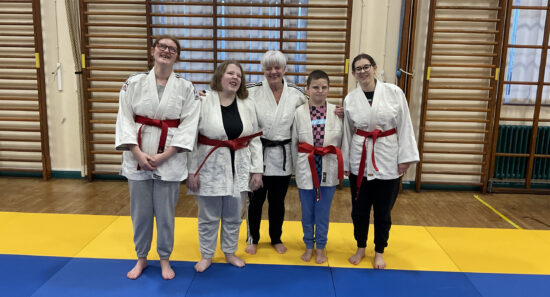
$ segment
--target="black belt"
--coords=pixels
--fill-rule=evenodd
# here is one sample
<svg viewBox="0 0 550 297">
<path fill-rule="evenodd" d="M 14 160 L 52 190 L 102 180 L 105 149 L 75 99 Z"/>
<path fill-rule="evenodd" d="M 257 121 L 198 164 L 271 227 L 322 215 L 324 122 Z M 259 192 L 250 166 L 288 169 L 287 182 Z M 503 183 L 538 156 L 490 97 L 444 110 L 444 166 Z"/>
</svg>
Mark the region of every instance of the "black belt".
<svg viewBox="0 0 550 297">
<path fill-rule="evenodd" d="M 265 148 L 268 147 L 274 147 L 281 146 L 283 151 L 283 171 L 286 171 L 286 150 L 285 145 L 290 143 L 292 139 L 287 139 L 279 141 L 276 141 L 263 138 L 260 138 L 263 146 L 263 150 L 265 153 Z"/>
</svg>

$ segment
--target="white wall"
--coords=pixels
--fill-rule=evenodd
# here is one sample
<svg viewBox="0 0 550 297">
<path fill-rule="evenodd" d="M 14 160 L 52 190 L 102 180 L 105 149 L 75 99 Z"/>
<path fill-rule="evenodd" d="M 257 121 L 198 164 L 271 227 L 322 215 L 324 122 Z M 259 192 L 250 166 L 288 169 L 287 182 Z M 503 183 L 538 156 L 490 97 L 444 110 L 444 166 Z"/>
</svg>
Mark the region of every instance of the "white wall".
<svg viewBox="0 0 550 297">
<path fill-rule="evenodd" d="M 41 0 L 44 57 L 49 137 L 52 167 L 53 171 L 81 171 L 83 158 L 81 151 L 80 114 L 79 105 L 75 84 L 74 64 L 65 9 L 65 0 Z M 62 91 L 58 91 L 58 81 L 56 71 L 58 61 L 61 65 L 61 73 Z"/>
</svg>

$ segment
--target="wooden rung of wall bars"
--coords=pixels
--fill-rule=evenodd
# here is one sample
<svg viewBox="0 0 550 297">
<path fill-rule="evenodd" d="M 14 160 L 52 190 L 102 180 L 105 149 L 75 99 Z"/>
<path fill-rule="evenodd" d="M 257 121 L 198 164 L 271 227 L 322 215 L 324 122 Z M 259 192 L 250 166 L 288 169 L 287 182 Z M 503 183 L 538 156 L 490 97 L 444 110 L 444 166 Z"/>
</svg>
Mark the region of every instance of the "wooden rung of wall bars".
<svg viewBox="0 0 550 297">
<path fill-rule="evenodd" d="M 476 10 L 493 11 L 497 11 L 501 9 L 501 7 L 492 7 L 472 6 L 451 6 L 439 5 L 434 8 L 439 9 L 444 9 L 455 10 L 459 9 L 468 10 Z"/>
<path fill-rule="evenodd" d="M 477 79 L 494 79 L 494 76 L 487 76 L 469 75 L 458 75 L 452 74 L 448 75 L 442 74 L 431 74 L 430 77 L 430 79 Z"/>
<path fill-rule="evenodd" d="M 447 129 L 449 128 L 444 129 L 430 128 L 425 128 L 424 132 L 439 133 L 486 133 L 490 132 L 488 130 L 480 129 Z"/>
<path fill-rule="evenodd" d="M 454 150 L 434 149 L 424 149 L 423 153 L 426 154 L 449 154 L 468 155 L 484 155 L 487 153 L 482 152 L 482 151 L 468 150 Z"/>
<path fill-rule="evenodd" d="M 13 121 L 30 122 L 39 122 L 40 120 L 39 118 L 23 117 L 0 117 L 0 121 Z"/>
<path fill-rule="evenodd" d="M 0 151 L 9 152 L 36 152 L 40 153 L 42 149 L 38 148 L 18 147 L 2 146 L 1 148 L 0 146 Z"/>
<path fill-rule="evenodd" d="M 478 86 L 466 86 L 440 85 L 434 84 L 433 82 L 431 83 L 430 84 L 429 89 L 441 89 L 460 90 L 492 90 L 493 88 L 494 87 Z"/>
<path fill-rule="evenodd" d="M 427 116 L 426 121 L 439 122 L 470 122 L 483 123 L 487 123 L 490 121 L 486 119 L 470 118 L 456 118 L 448 117 L 444 118 L 434 117 L 428 117 Z"/>
<path fill-rule="evenodd" d="M 484 57 L 495 57 L 498 55 L 495 53 L 483 53 L 479 52 L 475 53 L 453 52 L 440 52 L 434 51 L 433 53 L 432 51 L 432 56 L 461 56 L 459 57 L 465 56 Z"/>
<path fill-rule="evenodd" d="M 455 101 L 458 100 L 477 101 L 490 101 L 490 98 L 486 97 L 461 97 L 457 96 L 457 97 L 450 96 L 446 96 L 444 97 L 429 97 L 426 99 L 431 100 L 451 100 Z"/>
<path fill-rule="evenodd" d="M 431 107 L 428 107 L 427 110 L 432 111 L 447 111 L 466 112 L 488 112 L 492 109 L 484 108 L 478 108 L 458 107 L 446 107 L 435 106 Z"/>
<path fill-rule="evenodd" d="M 24 158 L 6 157 L 0 157 L 0 161 L 13 162 L 30 162 L 35 163 L 42 162 L 42 159 L 40 158 Z"/>
<path fill-rule="evenodd" d="M 94 154 L 111 155 L 120 155 L 123 153 L 118 151 L 112 150 L 92 150 L 91 153 Z"/>
<path fill-rule="evenodd" d="M 0 100 L 18 101 L 38 101 L 38 98 L 34 97 L 0 97 Z"/>
<path fill-rule="evenodd" d="M 34 112 L 38 112 L 40 108 L 36 107 L 24 107 L 6 106 L 0 106 L 0 111 L 21 111 Z"/>
<path fill-rule="evenodd" d="M 436 33 L 444 33 L 463 34 L 497 34 L 500 32 L 497 30 L 475 30 L 455 29 L 434 29 L 433 32 Z"/>
<path fill-rule="evenodd" d="M 424 163 L 435 164 L 447 164 L 466 165 L 482 165 L 486 164 L 484 162 L 476 161 L 455 160 L 448 160 L 444 159 L 440 160 L 434 159 L 430 159 L 424 158 L 423 161 Z"/>
<path fill-rule="evenodd" d="M 434 63 L 430 65 L 432 66 L 430 67 L 447 67 L 466 68 L 496 68 L 496 66 L 495 65 L 487 64 L 475 64 L 455 63 Z"/>
<path fill-rule="evenodd" d="M 0 165 L 0 171 L 20 172 L 42 172 L 42 170 L 41 168 L 37 169 L 25 168 L 19 168 L 1 167 Z"/>
<path fill-rule="evenodd" d="M 496 45 L 499 43 L 495 42 L 478 41 L 460 40 L 435 40 L 434 39 L 433 44 L 441 44 L 460 45 Z"/>
<path fill-rule="evenodd" d="M 0 131 L 17 132 L 40 132 L 40 128 L 21 127 L 5 126 L 0 126 Z"/>
<path fill-rule="evenodd" d="M 426 136 L 424 142 L 427 143 L 438 143 L 457 144 L 485 144 L 488 142 L 486 141 L 469 140 L 449 139 L 444 139 L 440 138 L 436 139 L 432 139 Z"/>
<path fill-rule="evenodd" d="M 422 170 L 422 173 L 427 174 L 449 175 L 483 175 L 483 173 L 482 172 L 472 171 L 458 171 L 436 170 Z"/>
<path fill-rule="evenodd" d="M 435 17 L 434 20 L 436 21 L 455 22 L 479 22 L 483 23 L 488 22 L 495 23 L 493 22 L 498 22 L 501 20 L 499 19 L 492 19 L 472 18 L 462 18 L 442 17 Z"/>
<path fill-rule="evenodd" d="M 40 142 L 40 137 L 10 137 L 0 136 L 0 141 L 13 142 Z"/>
</svg>

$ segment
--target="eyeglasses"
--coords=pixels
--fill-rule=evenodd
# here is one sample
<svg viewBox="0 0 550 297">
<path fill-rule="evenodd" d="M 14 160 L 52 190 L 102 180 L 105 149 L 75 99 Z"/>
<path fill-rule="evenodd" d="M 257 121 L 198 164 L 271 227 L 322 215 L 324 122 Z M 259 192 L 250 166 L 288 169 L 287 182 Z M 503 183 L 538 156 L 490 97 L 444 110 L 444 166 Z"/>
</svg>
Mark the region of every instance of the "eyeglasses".
<svg viewBox="0 0 550 297">
<path fill-rule="evenodd" d="M 370 64 L 364 64 L 366 65 L 355 67 L 354 70 L 356 72 L 361 72 L 363 69 L 363 71 L 367 71 L 373 66 Z"/>
<path fill-rule="evenodd" d="M 169 46 L 165 44 L 161 43 L 157 43 L 157 47 L 162 51 L 165 51 L 167 48 L 171 54 L 176 54 L 177 52 L 177 48 L 175 47 Z"/>
</svg>

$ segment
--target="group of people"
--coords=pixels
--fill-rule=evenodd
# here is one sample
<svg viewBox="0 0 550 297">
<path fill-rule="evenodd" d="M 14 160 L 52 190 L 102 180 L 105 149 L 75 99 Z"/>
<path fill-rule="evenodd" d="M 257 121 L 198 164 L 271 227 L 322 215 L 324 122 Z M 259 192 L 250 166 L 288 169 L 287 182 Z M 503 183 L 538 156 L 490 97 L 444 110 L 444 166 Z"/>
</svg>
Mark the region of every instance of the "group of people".
<svg viewBox="0 0 550 297">
<path fill-rule="evenodd" d="M 316 263 L 327 262 L 326 247 L 331 202 L 336 188 L 345 173 L 350 181 L 354 235 L 357 242 L 357 252 L 348 259 L 353 264 L 358 264 L 364 258 L 371 208 L 374 208 L 375 246 L 374 268 L 385 268 L 383 253 L 387 244 L 391 222 L 391 211 L 399 191 L 399 180 L 411 163 L 418 161 L 418 154 L 406 99 L 399 87 L 376 80 L 376 63 L 370 55 L 360 54 L 351 63 L 352 72 L 358 83 L 358 87 L 347 95 L 342 108 L 327 102 L 330 85 L 329 76 L 322 70 L 312 71 L 307 79 L 306 92 L 285 80 L 286 58 L 280 51 L 267 51 L 260 62 L 265 76 L 261 82 L 247 84 L 242 66 L 236 60 L 225 61 L 217 66 L 210 83 L 211 91 L 198 93 L 191 83 L 173 70 L 181 49 L 177 39 L 168 35 L 157 38 L 150 50 L 155 65 L 149 72 L 131 75 L 121 88 L 116 128 L 116 149 L 124 151 L 121 174 L 128 178 L 135 249 L 138 257 L 137 264 L 126 274 L 129 279 L 137 279 L 147 266 L 147 256 L 151 246 L 154 219 L 157 225 L 157 247 L 163 279 L 173 279 L 175 274 L 169 263 L 174 241 L 174 211 L 178 200 L 180 183 L 187 179 L 187 187 L 198 203 L 198 229 L 201 258 L 195 266 L 196 271 L 203 272 L 211 265 L 221 224 L 220 244 L 227 262 L 237 267 L 244 267 L 245 261 L 236 255 L 240 226 L 245 211 L 248 232 L 245 253 L 255 254 L 260 237 L 261 213 L 266 196 L 268 201 L 269 235 L 273 248 L 282 255 L 287 250 L 281 238 L 285 209 L 284 202 L 291 176 L 295 175 L 300 197 L 305 248 L 301 260 L 310 261 L 314 254 Z"/>
</svg>

